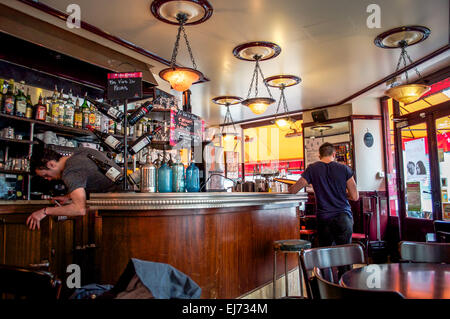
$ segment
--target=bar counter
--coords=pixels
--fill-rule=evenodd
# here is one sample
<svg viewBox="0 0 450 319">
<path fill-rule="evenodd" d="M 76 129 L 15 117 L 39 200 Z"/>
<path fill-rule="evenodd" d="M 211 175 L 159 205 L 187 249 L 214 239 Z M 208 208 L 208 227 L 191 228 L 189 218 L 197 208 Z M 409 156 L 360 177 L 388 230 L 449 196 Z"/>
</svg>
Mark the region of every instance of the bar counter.
<svg viewBox="0 0 450 319">
<path fill-rule="evenodd" d="M 191 277 L 202 289 L 202 298 L 236 298 L 270 283 L 273 277 L 273 254 L 272 245 L 274 240 L 299 238 L 299 229 L 298 206 L 307 199 L 306 193 L 293 194 L 271 193 L 109 193 L 105 194 L 92 194 L 88 206 L 101 221 L 101 234 L 98 238 L 97 268 L 100 283 L 115 283 L 125 268 L 130 257 L 169 264 Z M 291 255 L 288 260 L 289 269 L 297 267 L 297 258 Z M 280 256 L 280 266 L 284 259 Z M 279 267 L 281 276 L 283 267 Z"/>
</svg>

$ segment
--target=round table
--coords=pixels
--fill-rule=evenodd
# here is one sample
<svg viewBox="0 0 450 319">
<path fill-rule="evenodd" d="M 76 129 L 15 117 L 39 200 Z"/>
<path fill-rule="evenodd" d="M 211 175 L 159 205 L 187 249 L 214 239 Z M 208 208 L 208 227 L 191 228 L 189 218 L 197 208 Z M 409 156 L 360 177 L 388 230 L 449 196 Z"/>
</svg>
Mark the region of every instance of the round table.
<svg viewBox="0 0 450 319">
<path fill-rule="evenodd" d="M 373 264 L 358 268 L 348 271 L 341 277 L 340 284 L 345 287 L 364 289 L 374 289 L 394 291 L 400 292 L 405 298 L 416 299 L 450 299 L 450 264 L 416 263 L 393 263 L 391 264 Z"/>
</svg>

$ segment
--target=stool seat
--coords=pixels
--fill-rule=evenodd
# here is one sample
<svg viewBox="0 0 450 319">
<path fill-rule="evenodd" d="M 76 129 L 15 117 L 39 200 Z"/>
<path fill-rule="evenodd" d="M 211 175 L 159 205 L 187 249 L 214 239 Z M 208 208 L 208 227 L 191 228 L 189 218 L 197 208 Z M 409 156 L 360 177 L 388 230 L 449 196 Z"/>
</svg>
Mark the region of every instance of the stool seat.
<svg viewBox="0 0 450 319">
<path fill-rule="evenodd" d="M 298 252 L 304 249 L 307 249 L 311 248 L 311 242 L 306 240 L 296 239 L 290 239 L 288 240 L 279 240 L 274 242 L 274 249 L 284 251 L 298 251 Z"/>
<path fill-rule="evenodd" d="M 366 235 L 361 233 L 353 233 L 352 236 L 352 238 L 357 239 L 365 239 L 366 237 Z"/>
<path fill-rule="evenodd" d="M 312 235 L 316 233 L 317 232 L 316 230 L 308 229 L 301 229 L 300 232 L 301 235 Z"/>
</svg>

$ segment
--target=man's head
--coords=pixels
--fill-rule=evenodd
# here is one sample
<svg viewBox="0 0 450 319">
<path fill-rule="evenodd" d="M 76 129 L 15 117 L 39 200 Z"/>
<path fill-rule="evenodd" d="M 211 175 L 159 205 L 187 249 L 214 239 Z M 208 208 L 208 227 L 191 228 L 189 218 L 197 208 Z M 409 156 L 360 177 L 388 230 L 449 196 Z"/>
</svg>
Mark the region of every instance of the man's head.
<svg viewBox="0 0 450 319">
<path fill-rule="evenodd" d="M 63 168 L 64 170 L 64 163 L 61 162 L 62 155 L 50 149 L 42 147 L 36 147 L 36 150 L 33 150 L 33 154 L 31 158 L 30 164 L 31 168 L 31 172 L 35 172 L 39 176 L 40 176 L 48 180 L 57 180 L 61 179 Z"/>
<path fill-rule="evenodd" d="M 334 146 L 330 143 L 326 142 L 327 143 L 322 144 L 319 149 L 319 156 L 321 159 L 327 157 L 332 157 L 332 160 L 334 160 L 336 153 Z"/>
</svg>

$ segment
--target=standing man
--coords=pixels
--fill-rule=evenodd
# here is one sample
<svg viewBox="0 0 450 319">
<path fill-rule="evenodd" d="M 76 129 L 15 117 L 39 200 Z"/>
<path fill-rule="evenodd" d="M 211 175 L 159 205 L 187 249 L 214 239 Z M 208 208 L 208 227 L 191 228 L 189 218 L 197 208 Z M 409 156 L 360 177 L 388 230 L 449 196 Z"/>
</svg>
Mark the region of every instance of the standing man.
<svg viewBox="0 0 450 319">
<path fill-rule="evenodd" d="M 82 216 L 86 214 L 86 199 L 90 192 L 113 192 L 120 191 L 121 187 L 115 184 L 101 172 L 95 163 L 87 157 L 87 154 L 91 154 L 100 160 L 112 165 L 119 170 L 121 170 L 114 161 L 110 160 L 102 153 L 96 150 L 85 148 L 80 148 L 70 156 L 64 156 L 50 149 L 43 147 L 43 145 L 38 145 L 33 153 L 31 160 L 31 171 L 48 180 L 62 180 L 67 188 L 67 195 L 51 198 L 64 206 L 56 207 L 47 207 L 34 212 L 29 216 L 26 223 L 31 230 L 40 228 L 40 221 L 47 216 Z"/>
<path fill-rule="evenodd" d="M 351 238 L 353 230 L 353 219 L 350 205 L 348 199 L 355 201 L 359 199 L 356 183 L 353 176 L 353 172 L 348 166 L 335 162 L 336 154 L 334 146 L 329 143 L 323 143 L 319 149 L 319 154 L 320 160 L 308 166 L 298 181 L 289 188 L 289 192 L 295 194 L 307 185 L 312 184 L 314 190 L 317 209 L 316 215 L 319 246 L 327 246 L 347 244 L 351 243 Z"/>
</svg>

